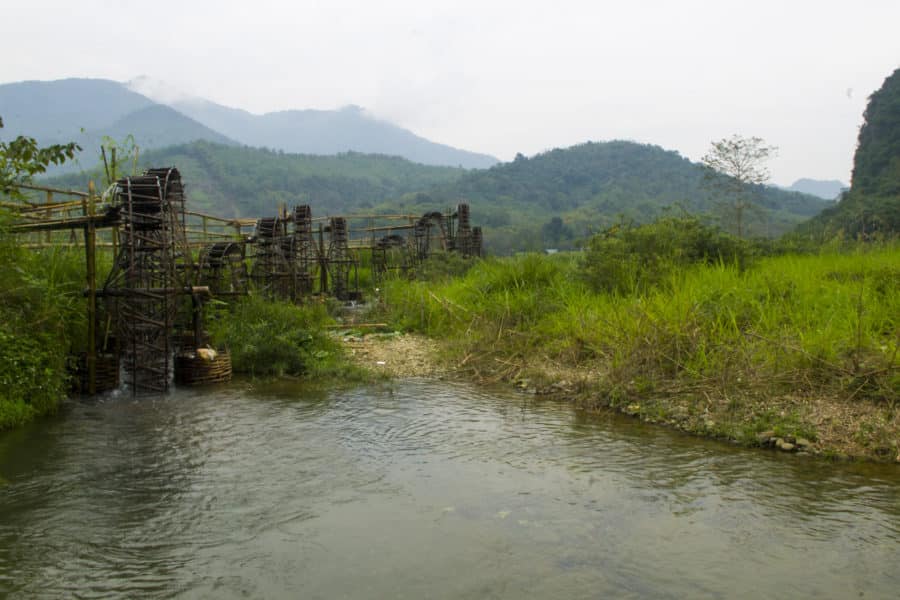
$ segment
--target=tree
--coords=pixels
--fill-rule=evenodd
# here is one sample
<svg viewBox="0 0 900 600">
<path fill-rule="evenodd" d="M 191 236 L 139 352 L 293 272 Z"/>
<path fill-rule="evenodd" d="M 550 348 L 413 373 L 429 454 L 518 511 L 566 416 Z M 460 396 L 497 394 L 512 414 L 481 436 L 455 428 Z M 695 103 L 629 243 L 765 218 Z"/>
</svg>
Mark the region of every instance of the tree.
<svg viewBox="0 0 900 600">
<path fill-rule="evenodd" d="M 74 157 L 76 151 L 82 150 L 76 143 L 58 144 L 41 148 L 33 137 L 19 136 L 10 142 L 0 141 L 0 194 L 19 195 L 15 185 L 17 182 L 26 181 L 36 174 L 45 172 L 49 164 L 60 164 Z M 0 128 L 4 127 L 2 117 L 0 117 Z"/>
<path fill-rule="evenodd" d="M 561 242 L 572 239 L 573 233 L 570 227 L 564 224 L 563 220 L 560 217 L 556 216 L 549 221 L 543 224 L 541 232 L 545 247 L 558 247 Z"/>
<path fill-rule="evenodd" d="M 708 152 L 701 160 L 707 170 L 706 181 L 712 188 L 724 195 L 726 206 L 733 215 L 738 237 L 743 237 L 745 212 L 754 207 L 753 198 L 754 186 L 762 185 L 769 180 L 770 174 L 764 163 L 778 151 L 775 146 L 767 146 L 762 138 L 756 137 L 746 138 L 736 134 L 731 137 L 714 142 Z"/>
</svg>

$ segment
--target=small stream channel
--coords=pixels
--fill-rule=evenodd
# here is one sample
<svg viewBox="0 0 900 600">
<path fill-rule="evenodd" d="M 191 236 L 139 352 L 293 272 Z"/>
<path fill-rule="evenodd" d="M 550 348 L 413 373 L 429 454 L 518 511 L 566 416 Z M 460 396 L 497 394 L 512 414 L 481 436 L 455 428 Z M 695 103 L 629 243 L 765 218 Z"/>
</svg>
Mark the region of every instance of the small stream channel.
<svg viewBox="0 0 900 600">
<path fill-rule="evenodd" d="M 315 391 L 294 383 L 263 384 L 239 382 L 211 390 L 179 390 L 163 398 L 134 401 L 126 396 L 69 403 L 59 416 L 0 437 L 0 597 L 408 598 L 896 598 L 900 587 L 900 469 L 893 465 L 838 464 L 700 440 L 612 414 L 585 414 L 555 402 L 439 381 L 405 380 L 337 391 Z"/>
</svg>

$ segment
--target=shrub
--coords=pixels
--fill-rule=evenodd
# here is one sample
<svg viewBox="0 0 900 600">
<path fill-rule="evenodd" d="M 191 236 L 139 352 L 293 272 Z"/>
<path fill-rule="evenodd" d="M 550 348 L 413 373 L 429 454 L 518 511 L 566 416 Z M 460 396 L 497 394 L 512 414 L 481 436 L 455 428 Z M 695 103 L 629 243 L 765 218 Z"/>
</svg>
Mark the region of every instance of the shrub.
<svg viewBox="0 0 900 600">
<path fill-rule="evenodd" d="M 640 293 L 664 284 L 681 267 L 692 264 L 711 264 L 719 262 L 745 267 L 749 255 L 747 243 L 689 217 L 668 217 L 651 224 L 636 226 L 625 224 L 616 225 L 595 236 L 589 241 L 581 266 L 581 276 L 591 289 L 621 294 Z"/>
<path fill-rule="evenodd" d="M 332 322 L 324 305 L 314 304 L 299 306 L 284 302 L 271 301 L 256 297 L 250 297 L 227 310 L 213 315 L 209 322 L 213 342 L 230 350 L 234 371 L 257 375 L 317 375 L 348 374 L 354 370 L 343 361 L 342 348 L 326 333 L 325 328 Z"/>
</svg>

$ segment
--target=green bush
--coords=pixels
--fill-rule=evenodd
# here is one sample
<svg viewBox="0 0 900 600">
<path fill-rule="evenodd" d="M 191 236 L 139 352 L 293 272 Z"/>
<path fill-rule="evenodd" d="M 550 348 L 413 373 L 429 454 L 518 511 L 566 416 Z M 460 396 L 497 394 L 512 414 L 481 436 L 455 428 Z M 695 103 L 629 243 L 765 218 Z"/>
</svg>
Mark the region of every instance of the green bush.
<svg viewBox="0 0 900 600">
<path fill-rule="evenodd" d="M 749 256 L 748 245 L 741 240 L 703 224 L 693 217 L 668 217 L 647 225 L 635 226 L 628 224 L 615 225 L 590 239 L 581 266 L 581 277 L 595 290 L 626 294 L 645 291 L 666 284 L 680 268 L 693 264 L 713 264 L 719 262 L 745 267 Z"/>
<path fill-rule="evenodd" d="M 260 375 L 304 375 L 309 376 L 354 375 L 355 371 L 344 359 L 343 349 L 327 334 L 326 327 L 333 323 L 324 305 L 314 304 L 301 306 L 254 297 L 250 297 L 228 309 L 213 315 L 209 322 L 211 336 L 215 344 L 230 351 L 234 371 Z"/>
<path fill-rule="evenodd" d="M 49 249 L 41 251 L 27 251 L 17 244 L 15 238 L 4 231 L 8 215 L 0 215 L 0 429 L 15 427 L 35 417 L 54 412 L 68 387 L 66 356 L 82 349 L 86 338 L 86 313 L 82 290 L 84 286 L 83 252 L 76 249 Z"/>
<path fill-rule="evenodd" d="M 735 252 L 730 262 L 710 258 L 711 251 L 693 254 L 685 264 L 667 263 L 667 281 L 596 293 L 578 277 L 586 266 L 574 255 L 529 255 L 482 261 L 461 278 L 437 284 L 398 281 L 385 289 L 384 302 L 394 325 L 448 340 L 469 366 L 479 360 L 478 371 L 515 365 L 518 358 L 574 365 L 593 360 L 611 388 L 629 389 L 649 382 L 655 387 L 699 386 L 715 395 L 737 390 L 753 393 L 804 390 L 878 400 L 897 401 L 900 376 L 897 330 L 900 325 L 900 246 L 864 246 L 852 252 L 825 251 L 818 255 L 786 255 L 758 258 L 749 268 L 742 268 Z"/>
</svg>

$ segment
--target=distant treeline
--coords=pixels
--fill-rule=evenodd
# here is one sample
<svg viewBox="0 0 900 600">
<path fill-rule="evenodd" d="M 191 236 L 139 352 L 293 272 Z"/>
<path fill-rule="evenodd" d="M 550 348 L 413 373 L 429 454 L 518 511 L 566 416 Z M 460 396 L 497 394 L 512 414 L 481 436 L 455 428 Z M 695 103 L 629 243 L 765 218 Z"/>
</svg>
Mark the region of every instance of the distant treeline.
<svg viewBox="0 0 900 600">
<path fill-rule="evenodd" d="M 729 225 L 716 196 L 703 187 L 703 168 L 673 152 L 654 146 L 618 141 L 602 143 L 588 143 L 527 158 L 519 155 L 514 161 L 485 170 L 424 166 L 397 157 L 352 153 L 330 156 L 297 155 L 268 150 L 196 142 L 141 154 L 140 166 L 177 165 L 183 174 L 191 207 L 227 216 L 257 216 L 275 213 L 279 205 L 311 204 L 317 215 L 365 211 L 420 213 L 452 207 L 464 200 L 472 205 L 473 222 L 484 227 L 487 249 L 497 254 L 549 248 L 569 249 L 580 245 L 592 234 L 616 222 L 648 222 L 668 213 L 701 215 L 727 229 Z M 753 191 L 758 209 L 750 214 L 747 230 L 754 236 L 778 236 L 829 205 L 816 197 L 759 185 Z M 55 185 L 82 186 L 88 177 L 103 179 L 102 171 L 56 178 Z"/>
</svg>

